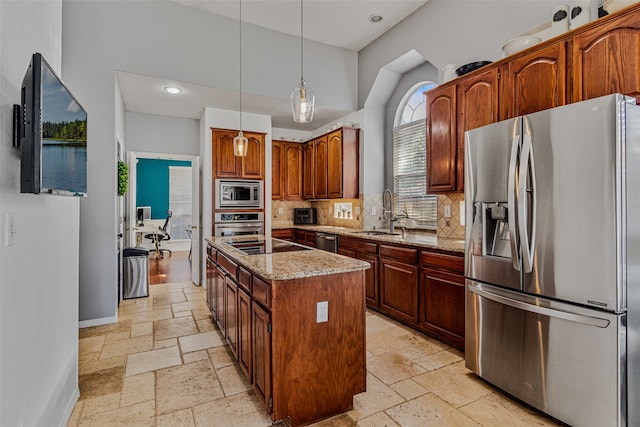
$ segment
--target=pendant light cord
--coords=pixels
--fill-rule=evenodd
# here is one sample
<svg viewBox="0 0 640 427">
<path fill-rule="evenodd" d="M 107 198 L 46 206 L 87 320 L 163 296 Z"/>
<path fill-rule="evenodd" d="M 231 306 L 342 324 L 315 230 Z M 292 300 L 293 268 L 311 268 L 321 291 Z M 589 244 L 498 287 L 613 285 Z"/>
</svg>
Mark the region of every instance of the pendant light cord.
<svg viewBox="0 0 640 427">
<path fill-rule="evenodd" d="M 303 9 L 303 0 L 300 0 L 300 8 L 301 12 L 300 27 L 301 28 L 300 33 L 301 39 L 300 44 L 300 48 L 301 56 L 300 54 L 301 62 L 301 82 L 304 81 L 303 72 L 303 20 L 303 16 L 304 18 Z"/>
<path fill-rule="evenodd" d="M 239 3 L 240 7 L 239 8 L 239 63 L 239 85 L 240 91 L 239 96 L 240 118 L 240 132 L 242 132 L 242 0 L 240 0 Z"/>
</svg>

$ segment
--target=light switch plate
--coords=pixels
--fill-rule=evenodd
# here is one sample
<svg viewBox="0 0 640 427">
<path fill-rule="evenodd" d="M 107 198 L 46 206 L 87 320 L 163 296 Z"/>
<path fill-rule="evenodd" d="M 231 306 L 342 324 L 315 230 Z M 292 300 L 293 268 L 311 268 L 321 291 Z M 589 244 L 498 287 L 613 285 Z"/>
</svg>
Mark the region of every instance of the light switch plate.
<svg viewBox="0 0 640 427">
<path fill-rule="evenodd" d="M 5 213 L 5 246 L 7 247 L 11 246 L 15 244 L 15 233 L 16 235 L 15 229 L 13 213 Z"/>
<path fill-rule="evenodd" d="M 360 206 L 356 206 L 355 209 L 355 213 L 356 215 L 360 215 Z"/>
<path fill-rule="evenodd" d="M 322 302 L 318 302 L 317 305 L 317 318 L 316 323 L 328 322 L 328 301 L 324 301 Z"/>
<path fill-rule="evenodd" d="M 278 209 L 278 213 L 281 214 L 283 214 L 283 207 L 279 207 Z"/>
<path fill-rule="evenodd" d="M 451 206 L 449 205 L 445 205 L 444 208 L 444 217 L 446 218 L 450 218 L 451 216 Z"/>
</svg>

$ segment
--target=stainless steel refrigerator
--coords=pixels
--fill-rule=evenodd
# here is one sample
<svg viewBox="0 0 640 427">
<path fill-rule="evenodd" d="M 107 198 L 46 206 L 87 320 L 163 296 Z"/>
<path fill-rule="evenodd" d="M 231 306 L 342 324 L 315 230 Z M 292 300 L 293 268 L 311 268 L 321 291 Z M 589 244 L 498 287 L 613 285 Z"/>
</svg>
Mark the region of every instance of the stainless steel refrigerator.
<svg viewBox="0 0 640 427">
<path fill-rule="evenodd" d="M 466 331 L 465 352 L 466 366 L 478 375 L 519 399 L 570 425 L 579 426 L 609 426 L 640 425 L 640 372 L 640 109 L 632 98 L 610 95 L 516 118 L 469 131 L 465 134 L 466 268 Z"/>
</svg>

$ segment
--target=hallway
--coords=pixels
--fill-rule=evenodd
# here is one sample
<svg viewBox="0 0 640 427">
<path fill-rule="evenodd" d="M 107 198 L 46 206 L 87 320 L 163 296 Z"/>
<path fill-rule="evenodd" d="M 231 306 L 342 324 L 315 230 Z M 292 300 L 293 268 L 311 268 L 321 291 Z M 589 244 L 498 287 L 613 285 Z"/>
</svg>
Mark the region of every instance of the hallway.
<svg viewBox="0 0 640 427">
<path fill-rule="evenodd" d="M 179 282 L 187 282 L 191 280 L 191 265 L 188 257 L 190 251 L 173 251 L 171 255 L 165 253 L 163 257 L 157 257 L 154 251 L 149 254 L 149 265 L 150 285 Z"/>
</svg>

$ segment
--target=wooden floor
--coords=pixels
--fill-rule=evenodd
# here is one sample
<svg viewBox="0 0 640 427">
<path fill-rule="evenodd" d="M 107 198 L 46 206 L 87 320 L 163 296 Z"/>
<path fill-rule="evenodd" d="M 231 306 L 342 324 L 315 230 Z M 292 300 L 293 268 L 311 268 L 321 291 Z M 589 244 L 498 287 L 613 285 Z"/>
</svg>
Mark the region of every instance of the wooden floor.
<svg viewBox="0 0 640 427">
<path fill-rule="evenodd" d="M 189 251 L 173 251 L 171 255 L 165 252 L 163 257 L 157 257 L 154 252 L 150 252 L 149 259 L 150 285 L 167 283 L 191 281 L 191 265 L 188 258 Z"/>
</svg>

